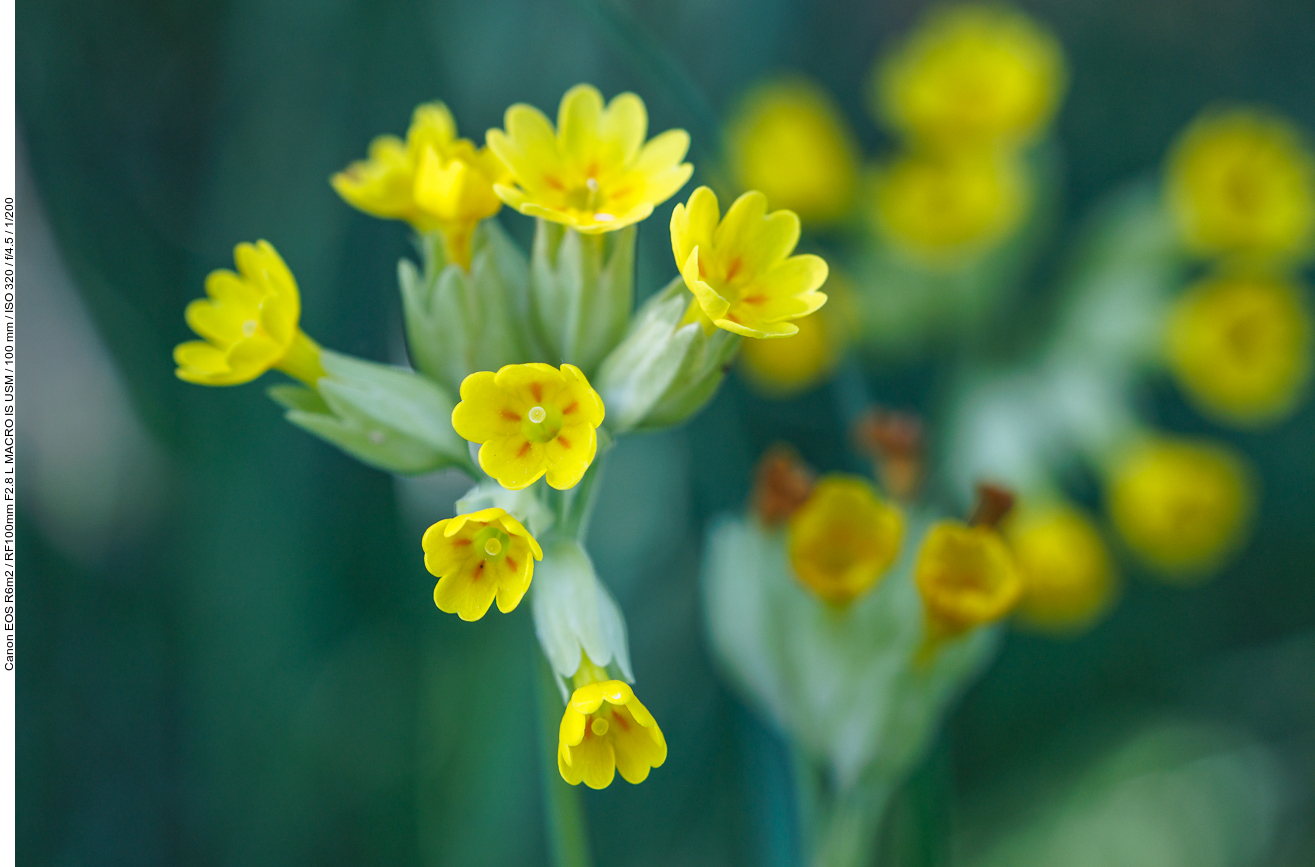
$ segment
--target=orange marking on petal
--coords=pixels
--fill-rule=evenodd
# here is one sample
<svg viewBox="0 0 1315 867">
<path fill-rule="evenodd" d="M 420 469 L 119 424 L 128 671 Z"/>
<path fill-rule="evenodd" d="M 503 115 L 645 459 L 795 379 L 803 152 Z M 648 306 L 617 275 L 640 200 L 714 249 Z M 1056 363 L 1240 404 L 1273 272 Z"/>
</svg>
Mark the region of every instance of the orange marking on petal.
<svg viewBox="0 0 1315 867">
<path fill-rule="evenodd" d="M 459 539 L 457 540 L 453 540 L 450 544 L 454 547 L 460 547 L 472 544 L 472 539 Z"/>
<path fill-rule="evenodd" d="M 564 191 L 564 186 L 558 178 L 548 175 L 544 175 L 544 183 L 551 188 L 558 191 Z"/>
<path fill-rule="evenodd" d="M 542 384 L 538 382 L 532 382 L 529 387 L 535 401 L 542 401 Z"/>
<path fill-rule="evenodd" d="M 507 409 L 504 409 L 499 412 L 504 419 L 512 421 L 519 421 L 520 417 L 518 414 Z"/>
<path fill-rule="evenodd" d="M 569 450 L 572 446 L 570 441 L 566 437 L 559 435 L 557 439 L 561 444 L 563 448 Z"/>
<path fill-rule="evenodd" d="M 517 454 L 517 458 L 524 457 L 526 453 L 530 450 L 531 446 L 530 442 L 528 440 L 523 443 L 522 447 L 518 450 Z"/>
<path fill-rule="evenodd" d="M 509 556 L 505 558 L 506 565 L 514 571 L 519 567 L 516 560 Z"/>
<path fill-rule="evenodd" d="M 472 581 L 476 582 L 481 579 L 483 570 L 485 565 L 485 561 L 480 561 L 473 573 L 472 577 Z"/>
<path fill-rule="evenodd" d="M 735 313 L 732 312 L 727 314 L 725 318 L 733 322 L 740 323 L 741 321 Z"/>
<path fill-rule="evenodd" d="M 562 414 L 564 415 L 572 413 L 574 410 L 578 408 L 578 401 L 572 401 L 571 403 L 561 410 Z"/>
<path fill-rule="evenodd" d="M 758 294 L 741 299 L 742 303 L 751 304 L 759 304 L 763 303 L 767 300 L 766 295 Z"/>
<path fill-rule="evenodd" d="M 613 721 L 620 726 L 623 731 L 630 731 L 630 725 L 619 712 L 613 712 Z"/>
<path fill-rule="evenodd" d="M 736 257 L 731 263 L 727 270 L 726 279 L 728 282 L 734 279 L 741 269 L 743 264 L 741 257 Z"/>
</svg>

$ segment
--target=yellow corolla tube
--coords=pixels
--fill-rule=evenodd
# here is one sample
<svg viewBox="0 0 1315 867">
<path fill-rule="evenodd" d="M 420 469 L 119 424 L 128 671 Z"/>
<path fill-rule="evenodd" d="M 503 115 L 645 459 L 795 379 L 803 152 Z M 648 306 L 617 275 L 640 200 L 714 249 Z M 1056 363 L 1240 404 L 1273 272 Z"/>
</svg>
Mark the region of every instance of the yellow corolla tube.
<svg viewBox="0 0 1315 867">
<path fill-rule="evenodd" d="M 899 551 L 903 533 L 903 518 L 897 509 L 881 500 L 870 483 L 858 476 L 831 475 L 819 480 L 807 501 L 790 517 L 788 549 L 794 571 L 802 583 L 821 598 L 833 604 L 846 604 L 870 590 L 889 569 Z"/>
<path fill-rule="evenodd" d="M 754 190 L 738 197 L 722 219 L 716 194 L 706 186 L 693 192 L 687 204 L 678 204 L 672 213 L 671 228 L 673 251 L 685 285 L 695 295 L 687 318 L 701 320 L 707 333 L 715 327 L 753 338 L 785 337 L 799 331 L 793 321 L 817 311 L 828 298 L 819 290 L 828 277 L 828 264 L 817 255 L 792 255 L 801 234 L 798 216 L 787 209 L 768 213 L 766 196 Z"/>
<path fill-rule="evenodd" d="M 425 566 L 430 573 L 440 578 L 434 590 L 434 600 L 437 607 L 446 613 L 456 613 L 463 621 L 481 620 L 495 599 L 501 612 L 508 613 L 517 607 L 530 585 L 535 560 L 541 560 L 543 555 L 539 543 L 517 520 L 501 508 L 493 507 L 438 522 L 427 530 L 422 539 Z"/>
<path fill-rule="evenodd" d="M 572 786 L 583 782 L 592 789 L 602 789 L 610 785 L 617 771 L 628 783 L 637 784 L 645 780 L 652 768 L 660 767 L 667 758 L 667 745 L 656 720 L 625 682 L 611 679 L 591 680 L 606 675 L 585 657 L 581 669 L 586 675 L 576 674 L 576 687 L 565 709 L 559 731 L 558 768 L 563 779 Z"/>
<path fill-rule="evenodd" d="M 548 485 L 561 491 L 577 485 L 597 453 L 597 430 L 605 415 L 603 402 L 579 368 L 565 363 L 560 369 L 541 363 L 506 365 L 497 372 L 478 372 L 466 377 L 460 388 L 461 402 L 453 409 L 452 424 L 457 433 L 469 442 L 480 443 L 479 458 L 480 467 L 507 489 L 524 489 L 546 474 Z"/>
<path fill-rule="evenodd" d="M 173 350 L 177 376 L 185 381 L 205 385 L 221 386 L 241 384 L 254 380 L 273 367 L 311 386 L 325 374 L 320 363 L 321 348 L 299 329 L 300 301 L 296 280 L 273 246 L 264 240 L 236 245 L 234 256 L 237 272 L 222 269 L 211 272 L 205 283 L 207 298 L 192 301 L 185 310 L 186 324 L 204 340 L 181 343 Z"/>
<path fill-rule="evenodd" d="M 933 641 L 957 635 L 972 628 L 998 620 L 1008 614 L 1020 600 L 1023 592 L 1023 582 L 1008 546 L 996 530 L 986 526 L 970 526 L 954 521 L 943 521 L 932 525 L 924 538 L 915 568 L 915 582 L 927 612 L 929 636 Z"/>
<path fill-rule="evenodd" d="M 504 202 L 524 214 L 563 224 L 587 235 L 613 231 L 644 220 L 657 205 L 674 195 L 688 180 L 694 168 L 684 160 L 690 140 L 685 130 L 669 130 L 646 142 L 648 119 L 643 100 L 633 93 L 622 93 L 605 105 L 598 89 L 581 83 L 567 92 L 560 103 L 556 129 L 541 111 L 524 103 L 511 106 L 504 115 L 505 130 L 490 129 L 485 137 L 488 145 L 509 169 L 514 183 L 499 184 L 494 188 Z"/>
<path fill-rule="evenodd" d="M 1117 590 L 1113 565 L 1103 538 L 1089 517 L 1075 508 L 1067 505 L 1049 505 L 1024 509 L 1021 514 L 1006 521 L 1005 531 L 1023 582 L 1023 594 L 1016 613 L 1024 623 L 1044 630 L 1065 633 L 1079 632 L 1094 624 L 1109 609 Z"/>
</svg>

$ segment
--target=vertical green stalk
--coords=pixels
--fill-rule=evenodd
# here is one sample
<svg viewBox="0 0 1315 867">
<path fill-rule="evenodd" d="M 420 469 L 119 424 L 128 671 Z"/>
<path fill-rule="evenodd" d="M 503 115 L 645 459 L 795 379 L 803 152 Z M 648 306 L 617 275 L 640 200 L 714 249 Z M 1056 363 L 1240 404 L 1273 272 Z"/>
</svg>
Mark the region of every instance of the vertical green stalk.
<svg viewBox="0 0 1315 867">
<path fill-rule="evenodd" d="M 882 823 L 891 799 L 892 788 L 884 782 L 872 780 L 860 780 L 845 790 L 836 790 L 829 782 L 825 773 L 800 752 L 795 751 L 793 766 L 804 853 L 803 863 L 811 867 L 869 867 L 873 864 Z"/>
<path fill-rule="evenodd" d="M 558 733 L 563 710 L 563 706 L 554 676 L 545 659 L 539 654 L 538 659 L 539 674 L 537 691 L 540 714 L 541 783 L 551 862 L 556 867 L 592 867 L 593 862 L 589 848 L 586 816 L 579 788 L 568 784 L 561 778 L 557 765 Z"/>
</svg>

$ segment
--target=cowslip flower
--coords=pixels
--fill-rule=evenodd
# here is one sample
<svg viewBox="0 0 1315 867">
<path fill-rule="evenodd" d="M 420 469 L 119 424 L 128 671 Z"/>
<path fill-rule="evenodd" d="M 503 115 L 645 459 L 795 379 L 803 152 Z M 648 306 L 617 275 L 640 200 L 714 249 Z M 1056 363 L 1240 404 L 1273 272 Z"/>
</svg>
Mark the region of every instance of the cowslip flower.
<svg viewBox="0 0 1315 867">
<path fill-rule="evenodd" d="M 1189 440 L 1158 439 L 1139 444 L 1121 457 L 1109 480 L 1108 501 L 1113 523 L 1129 547 L 1168 578 L 1187 581 L 1217 566 L 1241 542 L 1250 517 L 1253 498 L 1249 477 L 1240 459 L 1222 446 Z"/>
<path fill-rule="evenodd" d="M 975 627 L 998 620 L 1008 614 L 1018 602 L 1023 592 L 1023 582 L 1008 546 L 994 528 L 981 525 L 970 526 L 956 521 L 943 521 L 932 525 L 924 538 L 915 568 L 915 582 L 927 611 L 930 634 L 935 637 L 953 636 Z"/>
<path fill-rule="evenodd" d="M 636 696 L 629 685 L 619 680 L 600 680 L 580 685 L 581 676 L 577 675 L 577 686 L 567 704 L 559 729 L 558 767 L 562 778 L 572 786 L 583 782 L 592 789 L 602 789 L 611 784 L 617 770 L 628 783 L 637 784 L 646 779 L 651 769 L 662 766 L 667 756 L 667 745 L 656 720 Z M 606 676 L 586 659 L 581 667 L 593 669 L 601 676 Z"/>
<path fill-rule="evenodd" d="M 508 613 L 515 609 L 528 589 L 532 578 L 534 561 L 542 559 L 543 554 L 538 542 L 517 520 L 501 508 L 493 507 L 437 522 L 428 529 L 422 539 L 425 566 L 429 572 L 439 578 L 434 590 L 434 603 L 444 613 L 455 613 L 464 621 L 477 621 L 484 616 L 495 599 L 501 612 Z"/>
<path fill-rule="evenodd" d="M 1253 110 L 1211 111 L 1198 118 L 1184 133 L 1170 156 L 1166 189 L 1171 209 L 1187 244 L 1202 253 L 1211 255 L 1238 254 L 1257 257 L 1300 258 L 1309 253 L 1315 228 L 1315 160 L 1297 130 L 1284 119 Z"/>
<path fill-rule="evenodd" d="M 844 217 L 852 203 L 858 175 L 858 147 L 831 95 L 807 79 L 792 79 L 760 85 L 745 97 L 729 126 L 729 149 L 733 167 L 742 188 L 762 190 L 774 204 L 795 211 L 805 223 L 826 224 Z"/>
<path fill-rule="evenodd" d="M 943 149 L 1019 143 L 1035 137 L 1052 118 L 1067 83 L 1062 50 L 1053 36 L 1019 13 L 997 7 L 970 5 L 937 12 L 897 51 L 876 68 L 873 89 L 878 111 L 893 128 L 924 144 Z"/>
<path fill-rule="evenodd" d="M 1238 423 L 1258 423 L 1278 418 L 1292 409 L 1311 370 L 1311 318 L 1296 288 L 1284 280 L 1259 276 L 1234 275 L 1208 279 L 1189 289 L 1175 304 L 1167 323 L 1167 356 L 1171 372 L 1193 400 L 1207 413 Z"/>
<path fill-rule="evenodd" d="M 456 125 L 448 108 L 441 101 L 417 106 L 405 142 L 391 135 L 377 137 L 370 145 L 367 160 L 354 162 L 330 181 L 342 198 L 361 211 L 383 218 L 404 220 L 421 232 L 440 231 L 445 239 L 449 258 L 466 269 L 470 264 L 470 238 L 476 224 L 496 214 L 502 205 L 492 185 L 507 178 L 507 170 L 488 148 L 477 148 L 470 140 L 458 138 Z"/>
<path fill-rule="evenodd" d="M 501 200 L 522 213 L 569 226 L 582 233 L 595 234 L 617 230 L 645 219 L 655 207 L 676 193 L 691 177 L 693 166 L 683 161 L 689 146 L 689 136 L 683 129 L 668 130 L 645 143 L 648 120 L 644 103 L 635 93 L 621 93 L 605 106 L 598 89 L 582 83 L 565 93 L 559 107 L 556 130 L 542 111 L 525 104 L 512 105 L 504 115 L 505 130 L 489 129 L 485 140 L 510 171 L 515 186 L 502 182 L 494 187 Z"/>
<path fill-rule="evenodd" d="M 796 334 L 799 328 L 791 321 L 816 312 L 828 298 L 819 290 L 829 274 L 826 262 L 814 254 L 792 255 L 800 236 L 799 217 L 786 209 L 767 214 L 767 198 L 754 190 L 738 197 L 722 219 L 716 194 L 706 186 L 693 192 L 687 204 L 678 204 L 672 213 L 671 232 L 674 255 L 685 284 L 695 296 L 686 319 L 702 321 L 705 332 L 711 333 L 714 327 L 755 338 L 780 337 Z"/>
<path fill-rule="evenodd" d="M 1100 534 L 1089 517 L 1071 506 L 1055 505 L 1027 509 L 1005 522 L 1005 533 L 1023 581 L 1023 594 L 1017 610 L 1018 617 L 1029 625 L 1060 632 L 1079 631 L 1091 625 L 1108 610 L 1116 591 L 1115 576 L 1109 552 Z"/>
<path fill-rule="evenodd" d="M 221 269 L 209 273 L 205 286 L 208 298 L 191 301 L 185 311 L 186 323 L 204 340 L 181 343 L 174 350 L 177 377 L 191 383 L 218 386 L 242 384 L 253 380 L 274 367 L 312 386 L 324 373 L 320 363 L 321 348 L 299 329 L 300 301 L 295 278 L 272 245 L 262 239 L 255 244 L 241 243 L 235 249 L 234 256 L 237 272 Z"/>
<path fill-rule="evenodd" d="M 460 387 L 461 402 L 453 409 L 452 424 L 457 433 L 468 441 L 481 444 L 478 460 L 482 469 L 509 490 L 526 488 L 546 474 L 548 485 L 563 491 L 577 484 L 597 454 L 597 429 L 604 419 L 604 404 L 579 368 L 565 363 L 558 369 L 543 363 L 506 365 L 497 372 L 477 372 L 465 378 Z"/>
<path fill-rule="evenodd" d="M 871 484 L 860 477 L 833 475 L 822 478 L 813 489 L 810 497 L 791 517 L 789 523 L 789 554 L 795 573 L 803 584 L 823 599 L 834 604 L 846 604 L 871 589 L 890 567 L 899 551 L 903 532 L 903 518 L 898 510 L 879 499 Z"/>
</svg>

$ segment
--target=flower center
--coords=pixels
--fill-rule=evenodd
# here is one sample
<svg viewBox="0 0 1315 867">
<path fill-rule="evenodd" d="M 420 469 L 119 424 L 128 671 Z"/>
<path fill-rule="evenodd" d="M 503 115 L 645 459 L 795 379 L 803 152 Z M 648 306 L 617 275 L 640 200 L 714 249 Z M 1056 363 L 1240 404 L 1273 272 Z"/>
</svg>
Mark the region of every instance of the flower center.
<svg viewBox="0 0 1315 867">
<path fill-rule="evenodd" d="M 255 334 L 259 326 L 258 320 L 248 319 L 241 324 L 241 330 L 244 337 L 250 338 Z"/>
<path fill-rule="evenodd" d="M 541 406 L 533 406 L 526 415 L 531 423 L 538 424 L 543 423 L 547 416 L 546 410 Z"/>
<path fill-rule="evenodd" d="M 522 435 L 532 442 L 543 444 L 551 441 L 556 438 L 562 427 L 562 414 L 555 406 L 535 404 L 527 411 L 521 425 Z"/>
<path fill-rule="evenodd" d="M 486 559 L 495 557 L 502 553 L 510 541 L 508 535 L 496 526 L 486 526 L 475 534 L 473 541 L 475 549 L 481 551 Z"/>
<path fill-rule="evenodd" d="M 597 717 L 592 720 L 590 727 L 593 734 L 600 737 L 606 735 L 609 729 L 609 724 L 607 720 L 601 717 Z"/>
<path fill-rule="evenodd" d="M 503 547 L 502 541 L 495 537 L 491 537 L 485 542 L 484 549 L 486 554 L 490 556 L 495 556 L 500 553 Z"/>
</svg>

